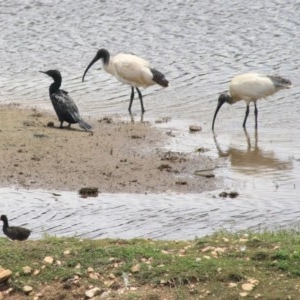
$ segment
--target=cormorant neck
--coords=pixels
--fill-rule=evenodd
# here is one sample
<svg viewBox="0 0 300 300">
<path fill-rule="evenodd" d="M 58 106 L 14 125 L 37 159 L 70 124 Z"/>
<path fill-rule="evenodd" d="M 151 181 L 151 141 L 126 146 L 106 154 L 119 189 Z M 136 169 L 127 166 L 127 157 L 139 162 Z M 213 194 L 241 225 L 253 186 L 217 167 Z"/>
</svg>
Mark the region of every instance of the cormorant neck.
<svg viewBox="0 0 300 300">
<path fill-rule="evenodd" d="M 49 90 L 50 96 L 53 93 L 58 91 L 61 85 L 62 80 L 61 78 L 57 78 L 53 80 L 55 81 L 50 85 Z"/>
<path fill-rule="evenodd" d="M 3 221 L 3 227 L 4 229 L 8 228 L 9 224 L 8 226 L 8 221 L 9 220 L 5 219 L 1 221 Z"/>
</svg>

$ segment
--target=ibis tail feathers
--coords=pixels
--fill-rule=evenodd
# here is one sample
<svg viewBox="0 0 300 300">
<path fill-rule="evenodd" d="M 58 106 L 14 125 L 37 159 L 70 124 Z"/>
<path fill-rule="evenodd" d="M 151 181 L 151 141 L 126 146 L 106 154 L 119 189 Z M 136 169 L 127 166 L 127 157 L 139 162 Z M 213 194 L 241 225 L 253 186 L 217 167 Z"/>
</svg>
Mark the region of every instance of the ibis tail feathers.
<svg viewBox="0 0 300 300">
<path fill-rule="evenodd" d="M 270 78 L 277 89 L 283 89 L 290 88 L 292 85 L 291 81 L 287 79 L 283 78 L 279 76 L 275 76 L 269 75 L 268 77 Z"/>
<path fill-rule="evenodd" d="M 169 83 L 168 81 L 162 73 L 155 69 L 152 68 L 150 69 L 153 75 L 153 81 L 160 85 L 164 87 L 168 87 Z"/>
</svg>

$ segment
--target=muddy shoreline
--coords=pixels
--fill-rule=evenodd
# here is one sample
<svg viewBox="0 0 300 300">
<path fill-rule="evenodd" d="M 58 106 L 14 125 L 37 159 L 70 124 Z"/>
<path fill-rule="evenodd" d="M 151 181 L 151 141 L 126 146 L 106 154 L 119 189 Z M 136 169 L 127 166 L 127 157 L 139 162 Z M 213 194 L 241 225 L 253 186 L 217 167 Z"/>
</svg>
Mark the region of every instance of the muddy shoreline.
<svg viewBox="0 0 300 300">
<path fill-rule="evenodd" d="M 87 132 L 80 129 L 78 125 L 72 125 L 71 129 L 58 129 L 59 123 L 55 114 L 50 112 L 12 105 L 0 105 L 0 158 L 0 169 L 1 187 L 20 187 L 30 189 L 38 189 L 72 191 L 77 191 L 83 187 L 97 187 L 99 192 L 118 193 L 127 193 L 196 192 L 201 192 L 215 189 L 218 183 L 211 171 L 204 176 L 195 175 L 196 171 L 205 169 L 212 170 L 217 163 L 202 153 L 182 153 L 168 152 L 162 148 L 172 137 L 168 136 L 165 132 L 146 122 L 125 122 L 115 115 L 99 119 L 83 118 L 93 126 L 93 132 Z M 50 122 L 54 122 L 54 127 L 47 126 Z"/>
</svg>

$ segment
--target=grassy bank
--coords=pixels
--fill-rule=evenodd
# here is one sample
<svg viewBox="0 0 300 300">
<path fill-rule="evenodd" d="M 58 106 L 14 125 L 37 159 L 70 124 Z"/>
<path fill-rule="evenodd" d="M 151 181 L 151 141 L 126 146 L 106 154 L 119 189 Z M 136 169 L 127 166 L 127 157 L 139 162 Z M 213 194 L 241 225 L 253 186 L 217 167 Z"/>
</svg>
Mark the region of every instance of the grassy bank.
<svg viewBox="0 0 300 300">
<path fill-rule="evenodd" d="M 230 234 L 226 232 L 220 232 L 211 236 L 190 241 L 157 241 L 140 239 L 126 240 L 82 240 L 74 238 L 59 238 L 47 237 L 38 241 L 12 242 L 4 238 L 0 239 L 0 267 L 12 270 L 12 279 L 1 285 L 2 297 L 12 299 L 66 299 L 84 299 L 86 292 L 94 287 L 98 288 L 95 299 L 222 299 L 300 299 L 300 236 L 294 231 L 281 231 L 275 233 L 267 232 L 258 234 L 252 233 Z M 24 286 L 29 286 L 34 290 L 23 292 Z"/>
</svg>

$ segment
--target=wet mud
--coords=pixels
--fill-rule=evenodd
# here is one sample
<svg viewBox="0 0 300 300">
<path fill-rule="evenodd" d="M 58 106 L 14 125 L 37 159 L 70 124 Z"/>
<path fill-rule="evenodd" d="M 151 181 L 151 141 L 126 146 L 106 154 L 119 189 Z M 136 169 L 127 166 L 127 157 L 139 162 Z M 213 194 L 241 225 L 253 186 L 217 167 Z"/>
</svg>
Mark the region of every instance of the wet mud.
<svg viewBox="0 0 300 300">
<path fill-rule="evenodd" d="M 209 169 L 214 168 L 216 161 L 198 152 L 184 153 L 167 151 L 163 148 L 170 138 L 165 132 L 154 127 L 148 122 L 126 122 L 117 117 L 109 117 L 88 120 L 93 126 L 93 130 L 89 132 L 81 130 L 76 124 L 70 128 L 58 129 L 59 124 L 54 114 L 34 109 L 25 109 L 15 105 L 3 105 L 0 110 L 1 127 L 0 136 L 1 141 L 0 154 L 2 158 L 0 162 L 1 187 L 12 186 L 35 189 L 52 189 L 68 191 L 78 191 L 82 188 L 96 187 L 100 192 L 117 193 L 144 193 L 148 192 L 157 193 L 169 191 L 180 192 L 201 192 L 216 189 L 216 179 L 195 176 L 194 172 L 199 168 Z M 46 126 L 50 122 L 55 122 L 53 127 Z"/>
</svg>

